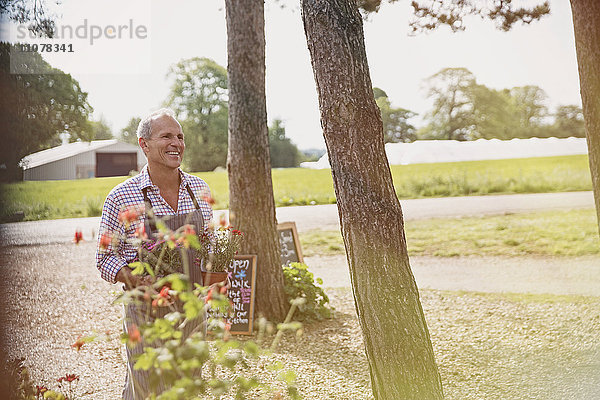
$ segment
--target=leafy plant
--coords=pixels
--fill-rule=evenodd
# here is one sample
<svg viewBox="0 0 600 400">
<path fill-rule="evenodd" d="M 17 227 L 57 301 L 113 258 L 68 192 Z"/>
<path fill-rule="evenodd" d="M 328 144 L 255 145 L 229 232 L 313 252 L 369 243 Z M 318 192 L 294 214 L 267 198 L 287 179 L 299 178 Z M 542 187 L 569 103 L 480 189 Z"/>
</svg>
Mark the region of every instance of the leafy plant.
<svg viewBox="0 0 600 400">
<path fill-rule="evenodd" d="M 322 278 L 317 278 L 315 283 L 314 275 L 308 269 L 308 265 L 301 263 L 292 263 L 283 267 L 284 279 L 284 289 L 288 297 L 292 299 L 301 298 L 306 301 L 298 307 L 298 319 L 304 319 L 309 320 L 313 319 L 320 320 L 332 317 L 332 308 L 328 307 L 329 301 L 328 297 L 322 288 L 315 284 L 322 285 L 323 283 Z"/>
<path fill-rule="evenodd" d="M 254 373 L 260 366 L 275 371 L 283 369 L 282 365 L 271 361 L 269 352 L 262 347 L 261 339 L 266 329 L 266 321 L 259 322 L 260 331 L 258 344 L 251 340 L 239 341 L 232 338 L 229 331 L 231 326 L 226 319 L 230 309 L 230 301 L 226 295 L 227 287 L 220 283 L 216 286 L 204 287 L 190 282 L 188 259 L 185 255 L 185 249 L 208 250 L 201 244 L 191 226 L 186 225 L 174 232 L 170 230 L 157 218 L 156 223 L 160 231 L 160 248 L 155 242 L 146 252 L 154 253 L 158 258 L 153 266 L 145 259 L 129 264 L 133 274 L 149 274 L 157 278 L 151 285 L 138 287 L 124 292 L 116 301 L 128 304 L 149 304 L 152 310 L 139 325 L 130 324 L 121 339 L 129 345 L 142 344 L 144 352 L 135 360 L 134 368 L 148 371 L 152 399 L 159 400 L 196 398 L 201 395 L 219 398 L 224 395 L 231 395 L 237 399 L 244 399 L 249 391 L 274 394 L 275 389 Z M 216 232 L 216 245 L 211 242 L 213 252 L 217 254 L 221 263 L 230 262 L 237 249 L 242 238 L 241 232 L 227 228 L 218 228 Z M 163 277 L 156 276 L 167 251 L 180 251 L 184 274 L 171 273 Z M 269 351 L 274 351 L 284 331 L 301 329 L 301 323 L 291 321 L 292 315 L 305 299 L 294 299 L 285 322 L 277 326 L 277 334 Z M 295 386 L 295 374 L 291 371 L 280 371 L 280 379 L 291 399 L 301 398 Z M 131 208 L 122 211 L 119 217 L 124 223 L 135 223 L 140 209 Z M 138 238 L 121 238 L 144 248 L 144 231 L 138 231 Z M 100 241 L 100 248 L 114 240 L 104 233 Z M 208 341 L 202 323 L 207 315 L 207 330 L 212 340 Z M 89 338 L 84 338 L 75 343 L 75 347 L 80 349 Z M 156 389 L 161 381 L 167 389 L 157 394 Z M 160 307 L 164 312 L 162 317 L 151 318 Z"/>
<path fill-rule="evenodd" d="M 24 358 L 10 360 L 2 366 L 2 371 L 0 371 L 0 377 L 3 377 L 7 380 L 4 382 L 0 382 L 0 388 L 4 393 L 8 395 L 8 400 L 31 400 L 35 399 L 35 390 L 27 369 L 24 364 Z"/>
</svg>

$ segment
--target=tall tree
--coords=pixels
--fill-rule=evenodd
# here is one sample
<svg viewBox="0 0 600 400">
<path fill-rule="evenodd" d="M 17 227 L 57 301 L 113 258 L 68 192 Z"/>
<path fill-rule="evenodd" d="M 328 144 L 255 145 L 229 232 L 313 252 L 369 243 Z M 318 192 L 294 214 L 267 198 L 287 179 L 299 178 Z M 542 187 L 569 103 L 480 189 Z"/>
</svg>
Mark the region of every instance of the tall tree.
<svg viewBox="0 0 600 400">
<path fill-rule="evenodd" d="M 269 147 L 271 163 L 271 168 L 280 168 L 297 167 L 300 162 L 301 155 L 297 147 L 291 142 L 290 138 L 286 137 L 285 127 L 282 120 L 278 119 L 274 119 L 269 129 Z"/>
<path fill-rule="evenodd" d="M 430 121 L 428 128 L 432 137 L 451 140 L 470 140 L 474 134 L 473 105 L 471 94 L 472 89 L 476 83 L 474 75 L 465 68 L 446 68 L 426 79 L 428 90 L 427 97 L 433 99 L 433 110 L 426 115 L 426 119 Z"/>
<path fill-rule="evenodd" d="M 138 117 L 132 117 L 129 121 L 126 127 L 121 130 L 119 138 L 124 142 L 137 145 L 138 144 L 137 131 L 138 126 L 142 119 Z"/>
<path fill-rule="evenodd" d="M 409 119 L 417 115 L 417 113 L 401 108 L 393 108 L 387 94 L 382 90 L 378 88 L 373 88 L 374 95 L 376 103 L 380 110 L 383 125 L 384 139 L 384 143 L 411 142 L 416 140 L 416 130 L 414 126 L 408 122 Z"/>
<path fill-rule="evenodd" d="M 113 139 L 114 137 L 112 131 L 105 118 L 103 116 L 97 121 L 90 121 L 91 129 L 91 136 L 92 140 L 100 140 Z"/>
<path fill-rule="evenodd" d="M 343 237 L 347 255 L 355 301 L 369 362 L 373 392 L 376 399 L 439 399 L 443 397 L 441 383 L 416 284 L 409 265 L 401 208 L 395 193 L 390 170 L 384 147 L 382 123 L 379 110 L 374 99 L 364 43 L 362 20 L 354 0 L 302 0 L 302 16 L 318 92 L 322 127 L 331 166 Z"/>
<path fill-rule="evenodd" d="M 44 0 L 0 0 L 0 14 L 18 23 L 24 24 L 28 24 L 28 29 L 33 33 L 44 36 L 51 37 L 54 35 L 55 24 L 54 20 L 56 16 L 47 10 L 47 2 Z"/>
<path fill-rule="evenodd" d="M 571 5 L 573 16 L 576 49 L 580 81 L 580 86 L 589 156 L 589 160 L 595 199 L 595 204 L 598 217 L 598 223 L 600 228 L 600 2 L 593 0 L 571 0 Z"/>
<path fill-rule="evenodd" d="M 188 149 L 184 157 L 184 164 L 187 169 L 193 171 L 209 171 L 226 165 L 227 153 L 227 73 L 226 69 L 211 59 L 195 57 L 183 60 L 171 67 L 168 76 L 173 79 L 170 93 L 165 104 L 173 109 L 181 123 L 186 136 L 186 145 Z"/>
<path fill-rule="evenodd" d="M 359 4 L 365 13 L 377 10 L 381 0 L 302 0 L 303 21 L 318 90 L 322 125 L 331 164 L 345 246 L 350 268 L 354 294 L 370 366 L 374 394 L 377 399 L 433 399 L 442 397 L 442 390 L 416 288 L 408 263 L 401 211 L 391 183 L 391 176 L 384 151 L 381 119 L 371 91 L 361 23 L 356 8 Z M 516 9 L 509 1 L 482 2 L 475 0 L 416 0 L 412 3 L 417 19 L 412 23 L 415 30 L 432 29 L 441 24 L 448 24 L 455 30 L 462 29 L 462 16 L 474 13 L 499 22 L 500 28 L 508 30 L 517 21 L 528 23 L 549 13 L 548 2 L 533 7 Z M 399 326 L 402 334 L 397 334 Z"/>
<path fill-rule="evenodd" d="M 555 119 L 553 127 L 553 136 L 560 137 L 585 137 L 585 125 L 582 107 L 575 105 L 562 105 L 556 108 L 554 115 Z"/>
<path fill-rule="evenodd" d="M 0 96 L 0 136 L 11 146 L 3 146 L 0 151 L 0 181 L 19 179 L 21 171 L 19 161 L 28 154 L 60 144 L 59 134 L 67 131 L 73 140 L 77 138 L 91 141 L 91 132 L 88 118 L 92 110 L 87 100 L 87 94 L 81 90 L 79 83 L 68 74 L 52 67 L 36 52 L 29 53 L 27 62 L 15 67 L 23 74 L 13 74 L 10 70 L 10 57 L 11 45 L 0 42 L 0 92 L 4 95 Z M 31 71 L 43 71 L 47 73 L 28 73 Z"/>
<path fill-rule="evenodd" d="M 258 255 L 259 271 L 257 275 L 256 311 L 266 317 L 279 320 L 283 319 L 288 307 L 283 287 L 284 278 L 281 266 L 270 165 L 265 90 L 265 55 L 264 4 L 263 0 L 225 0 L 226 10 L 229 93 L 229 144 L 227 164 L 229 179 L 230 201 L 230 212 L 234 219 L 233 224 L 247 234 L 242 246 L 242 252 Z"/>
<path fill-rule="evenodd" d="M 521 137 L 526 137 L 535 136 L 531 133 L 539 129 L 543 123 L 543 118 L 547 116 L 548 112 L 547 107 L 545 103 L 548 97 L 544 90 L 537 86 L 531 85 L 511 88 L 510 93 L 514 102 L 514 110 L 519 121 L 519 125 L 521 128 L 521 133 L 514 136 Z"/>
</svg>

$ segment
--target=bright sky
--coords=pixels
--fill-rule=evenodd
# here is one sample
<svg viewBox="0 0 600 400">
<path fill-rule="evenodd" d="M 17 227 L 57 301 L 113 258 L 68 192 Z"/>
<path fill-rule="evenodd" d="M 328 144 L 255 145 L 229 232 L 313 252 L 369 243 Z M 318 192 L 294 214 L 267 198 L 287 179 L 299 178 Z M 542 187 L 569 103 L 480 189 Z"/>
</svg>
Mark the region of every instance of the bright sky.
<svg viewBox="0 0 600 400">
<path fill-rule="evenodd" d="M 412 8 L 407 0 L 386 4 L 364 24 L 366 44 L 373 85 L 385 89 L 393 105 L 424 114 L 431 105 L 424 97 L 423 80 L 445 67 L 466 67 L 474 73 L 479 83 L 498 89 L 532 84 L 542 87 L 549 95 L 551 108 L 559 104 L 581 104 L 570 5 L 566 0 L 551 0 L 552 15 L 529 26 L 516 26 L 509 34 L 496 30 L 492 23 L 474 17 L 467 19 L 467 31 L 454 34 L 447 28 L 414 37 L 408 36 Z M 72 55 L 58 53 L 44 56 L 52 65 L 72 74 L 89 94 L 89 101 L 95 110 L 94 118 L 103 116 L 117 134 L 133 116 L 142 116 L 159 107 L 168 94 L 170 82 L 165 78 L 170 65 L 182 59 L 196 56 L 211 58 L 226 67 L 226 31 L 224 6 L 222 0 L 120 1 L 64 0 L 58 11 L 64 15 L 58 24 L 78 26 L 87 18 L 90 25 L 125 24 L 132 18 L 135 25 L 147 25 L 147 38 L 143 40 L 99 40 L 92 46 L 87 46 L 87 40 L 71 40 L 77 47 Z M 287 136 L 302 149 L 314 147 L 324 148 L 315 85 L 297 2 L 267 0 L 266 9 L 267 71 L 267 95 L 268 119 L 280 118 L 285 121 Z M 3 23 L 0 38 L 7 39 L 7 25 Z M 283 9 L 279 4 L 291 4 Z"/>
</svg>

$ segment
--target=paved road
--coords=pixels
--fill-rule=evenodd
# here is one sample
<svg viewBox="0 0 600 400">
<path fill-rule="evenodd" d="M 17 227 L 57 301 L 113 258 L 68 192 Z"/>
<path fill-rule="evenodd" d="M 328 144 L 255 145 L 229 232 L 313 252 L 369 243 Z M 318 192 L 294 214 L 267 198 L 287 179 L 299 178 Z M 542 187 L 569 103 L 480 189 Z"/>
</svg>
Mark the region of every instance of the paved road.
<svg viewBox="0 0 600 400">
<path fill-rule="evenodd" d="M 423 219 L 441 217 L 452 217 L 531 212 L 536 211 L 581 208 L 590 208 L 594 206 L 592 192 L 568 192 L 560 193 L 480 196 L 418 199 L 401 201 L 404 216 L 406 220 Z M 81 229 L 86 240 L 91 240 L 98 228 L 99 217 L 24 222 L 18 223 L 0 224 L 0 236 L 4 245 L 57 244 L 70 241 L 76 229 Z M 295 221 L 300 232 L 316 229 L 332 230 L 339 229 L 339 222 L 336 204 L 324 205 L 283 207 L 277 209 L 278 222 Z M 215 211 L 216 215 L 224 211 Z"/>
</svg>

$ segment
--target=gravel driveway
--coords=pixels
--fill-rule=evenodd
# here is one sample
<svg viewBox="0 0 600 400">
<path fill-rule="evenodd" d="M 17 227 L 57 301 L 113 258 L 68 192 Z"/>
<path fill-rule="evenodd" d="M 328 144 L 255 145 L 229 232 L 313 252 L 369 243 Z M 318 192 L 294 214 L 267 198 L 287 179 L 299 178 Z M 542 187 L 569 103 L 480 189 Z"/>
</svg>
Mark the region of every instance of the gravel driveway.
<svg viewBox="0 0 600 400">
<path fill-rule="evenodd" d="M 572 298 L 534 296 L 530 299 L 494 294 L 474 294 L 425 289 L 421 291 L 421 297 L 447 399 L 499 399 L 590 400 L 600 398 L 600 297 Z M 73 244 L 28 247 L 22 246 L 0 247 L 0 260 L 4 274 L 13 278 L 1 282 L 0 289 L 6 298 L 2 308 L 2 341 L 11 357 L 25 357 L 33 379 L 38 384 L 54 385 L 54 379 L 67 373 L 75 373 L 81 376 L 78 392 L 85 400 L 111 400 L 119 398 L 125 371 L 119 339 L 121 312 L 120 307 L 111 305 L 112 291 L 118 288 L 101 280 L 93 263 L 94 243 L 86 242 L 77 246 Z M 348 288 L 334 288 L 327 290 L 337 311 L 335 319 L 306 325 L 303 337 L 297 341 L 291 336 L 284 340 L 276 356 L 298 372 L 298 386 L 307 399 L 371 399 L 368 363 L 364 355 L 361 332 L 354 310 L 352 295 Z M 79 353 L 70 347 L 79 335 L 108 333 L 108 340 L 86 345 Z"/>
<path fill-rule="evenodd" d="M 598 297 L 600 284 L 599 258 L 459 258 L 413 257 L 411 261 L 421 295 L 445 389 L 447 399 L 600 399 L 600 297 L 577 298 L 543 297 L 532 302 L 457 291 L 575 294 Z M 0 283 L 3 305 L 0 309 L 0 339 L 9 358 L 25 357 L 35 383 L 54 386 L 54 379 L 67 373 L 77 373 L 81 378 L 78 392 L 87 400 L 119 399 L 124 375 L 124 359 L 118 336 L 121 331 L 121 307 L 110 304 L 118 287 L 101 280 L 94 264 L 95 241 L 91 237 L 98 224 L 97 218 L 0 225 L 0 267 L 5 278 Z M 368 367 L 363 350 L 361 332 L 354 311 L 345 257 L 309 257 L 305 260 L 315 274 L 324 278 L 329 293 L 338 314 L 335 319 L 307 326 L 300 343 L 291 339 L 284 342 L 277 356 L 299 371 L 299 385 L 307 399 L 370 399 Z M 590 207 L 591 192 L 567 194 L 567 205 L 557 197 L 489 196 L 489 210 L 477 209 L 477 213 L 502 213 L 497 206 L 501 200 L 503 210 L 528 211 L 528 203 L 553 208 Z M 293 207 L 278 209 L 279 221 L 296 220 L 300 231 L 337 225 L 337 210 L 332 206 Z M 440 216 L 420 213 L 417 208 L 436 209 L 430 202 L 435 199 L 402 201 L 406 219 Z M 79 337 L 94 332 L 107 336 L 107 340 L 88 345 L 78 353 L 69 346 Z M 456 198 L 441 208 L 467 215 L 475 210 L 469 203 L 474 198 Z M 76 228 L 83 229 L 86 241 L 76 247 L 70 240 Z"/>
</svg>

